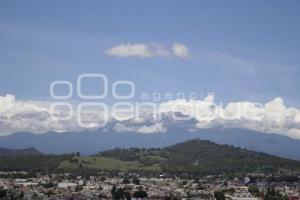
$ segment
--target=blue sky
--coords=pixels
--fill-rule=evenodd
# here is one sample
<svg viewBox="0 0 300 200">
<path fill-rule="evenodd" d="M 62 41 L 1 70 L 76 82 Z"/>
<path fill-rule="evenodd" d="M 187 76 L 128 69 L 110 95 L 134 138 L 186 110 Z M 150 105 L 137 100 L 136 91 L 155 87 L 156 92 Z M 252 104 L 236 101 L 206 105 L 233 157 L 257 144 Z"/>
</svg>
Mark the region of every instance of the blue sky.
<svg viewBox="0 0 300 200">
<path fill-rule="evenodd" d="M 19 99 L 41 100 L 49 99 L 49 84 L 55 80 L 67 80 L 76 83 L 76 77 L 82 73 L 102 73 L 107 75 L 110 82 L 117 80 L 130 80 L 136 84 L 137 94 L 143 91 L 152 92 L 192 92 L 201 93 L 214 92 L 218 101 L 226 102 L 241 100 L 266 102 L 279 96 L 286 101 L 287 105 L 299 107 L 300 92 L 298 88 L 300 80 L 300 36 L 299 13 L 300 5 L 299 1 L 189 1 L 52 1 L 30 1 L 0 0 L 0 96 L 7 94 L 13 94 Z M 143 58 L 133 57 L 120 57 L 105 55 L 106 50 L 121 44 L 132 44 L 141 43 L 150 44 L 155 43 L 170 49 L 174 42 L 183 43 L 189 50 L 189 56 L 186 60 L 175 56 Z M 94 84 L 89 86 L 89 90 L 97 90 L 98 86 Z"/>
</svg>

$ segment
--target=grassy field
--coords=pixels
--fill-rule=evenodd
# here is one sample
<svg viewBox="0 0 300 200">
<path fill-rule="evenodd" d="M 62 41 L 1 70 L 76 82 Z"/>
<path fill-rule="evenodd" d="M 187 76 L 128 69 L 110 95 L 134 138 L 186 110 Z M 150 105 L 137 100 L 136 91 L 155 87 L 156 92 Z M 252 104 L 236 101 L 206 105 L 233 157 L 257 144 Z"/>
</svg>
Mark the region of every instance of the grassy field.
<svg viewBox="0 0 300 200">
<path fill-rule="evenodd" d="M 142 164 L 137 161 L 124 161 L 112 158 L 110 158 L 99 156 L 86 156 L 82 157 L 77 157 L 72 160 L 72 162 L 70 161 L 66 161 L 66 160 L 61 162 L 58 167 L 59 170 L 75 170 L 81 168 L 79 167 L 86 168 L 97 170 L 105 170 L 109 171 L 113 170 L 126 172 L 129 171 L 148 171 L 157 172 L 161 171 L 160 166 L 158 165 L 154 165 L 146 166 Z"/>
</svg>

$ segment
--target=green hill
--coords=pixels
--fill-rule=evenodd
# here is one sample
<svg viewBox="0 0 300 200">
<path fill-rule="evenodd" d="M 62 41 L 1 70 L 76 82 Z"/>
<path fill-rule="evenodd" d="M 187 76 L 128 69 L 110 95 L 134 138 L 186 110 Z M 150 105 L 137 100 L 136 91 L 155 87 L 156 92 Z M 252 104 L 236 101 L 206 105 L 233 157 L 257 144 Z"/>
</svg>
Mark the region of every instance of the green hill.
<svg viewBox="0 0 300 200">
<path fill-rule="evenodd" d="M 174 174 L 186 173 L 193 174 L 216 174 L 229 173 L 260 172 L 275 172 L 280 170 L 300 172 L 300 162 L 269 155 L 268 154 L 251 151 L 227 145 L 220 145 L 209 141 L 197 140 L 190 140 L 186 142 L 178 144 L 161 149 L 140 149 L 136 148 L 126 149 L 117 149 L 106 151 L 99 154 L 102 156 L 125 161 L 138 162 L 144 166 L 148 166 L 159 165 L 161 171 Z"/>
<path fill-rule="evenodd" d="M 19 170 L 50 171 L 90 173 L 94 173 L 100 171 L 114 171 L 148 173 L 156 174 L 163 173 L 180 175 L 185 174 L 196 175 L 219 174 L 224 174 L 228 175 L 255 172 L 273 173 L 280 172 L 295 172 L 300 173 L 300 162 L 282 158 L 258 152 L 251 151 L 227 145 L 221 145 L 208 141 L 196 139 L 197 140 L 191 140 L 164 148 L 154 148 L 146 149 L 136 148 L 124 149 L 118 148 L 102 152 L 94 156 L 76 156 L 75 154 L 63 155 L 12 155 L 0 156 L 0 170 Z"/>
<path fill-rule="evenodd" d="M 19 171 L 25 171 L 32 172 L 43 171 L 43 172 L 47 171 L 51 171 L 55 170 L 60 163 L 65 160 L 71 160 L 73 156 L 74 155 L 45 155 L 43 154 L 39 151 L 34 148 L 18 149 L 10 149 L 0 148 L 0 171 L 10 171 L 14 170 Z"/>
<path fill-rule="evenodd" d="M 0 148 L 0 156 L 5 156 L 22 155 L 42 155 L 42 153 L 36 149 L 31 147 L 32 148 L 18 149 L 12 149 Z"/>
</svg>

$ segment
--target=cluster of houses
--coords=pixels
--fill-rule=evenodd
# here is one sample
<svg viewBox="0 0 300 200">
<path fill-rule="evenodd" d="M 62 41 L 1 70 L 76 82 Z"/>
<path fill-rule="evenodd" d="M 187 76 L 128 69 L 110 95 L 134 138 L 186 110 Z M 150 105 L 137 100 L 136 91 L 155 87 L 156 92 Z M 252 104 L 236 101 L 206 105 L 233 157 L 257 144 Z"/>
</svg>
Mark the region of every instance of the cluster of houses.
<svg viewBox="0 0 300 200">
<path fill-rule="evenodd" d="M 261 177 L 254 182 L 248 176 L 244 177 L 237 177 L 231 178 L 219 176 L 209 176 L 193 179 L 174 177 L 168 177 L 164 175 L 160 175 L 148 177 L 140 176 L 137 174 L 125 174 L 121 173 L 117 175 L 112 175 L 108 173 L 101 173 L 96 176 L 91 176 L 85 177 L 67 173 L 44 175 L 38 173 L 33 176 L 31 176 L 25 172 L 0 172 L 0 199 L 111 199 L 115 198 L 134 199 L 205 199 L 212 200 L 216 199 L 237 200 L 255 200 L 264 199 L 264 196 L 270 188 L 290 200 L 299 200 L 300 185 L 300 181 L 286 182 L 269 182 L 262 178 L 266 175 L 260 175 Z M 114 196 L 113 192 L 117 193 L 120 191 L 124 192 L 125 196 Z M 256 188 L 256 195 L 248 187 Z M 224 195 L 223 197 L 218 197 L 218 192 Z M 142 194 L 144 196 L 136 196 Z M 136 191 L 143 191 L 142 193 Z"/>
</svg>

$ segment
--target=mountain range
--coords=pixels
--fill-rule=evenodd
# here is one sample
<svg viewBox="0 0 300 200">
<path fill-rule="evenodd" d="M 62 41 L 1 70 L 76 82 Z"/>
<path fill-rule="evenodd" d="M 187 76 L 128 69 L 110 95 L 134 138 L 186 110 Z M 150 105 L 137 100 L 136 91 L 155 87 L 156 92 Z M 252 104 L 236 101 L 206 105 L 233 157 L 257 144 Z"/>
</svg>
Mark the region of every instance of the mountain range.
<svg viewBox="0 0 300 200">
<path fill-rule="evenodd" d="M 51 155 L 38 154 L 34 148 L 13 151 L 13 150 L 5 151 L 11 153 L 0 155 L 0 171 L 7 171 L 50 172 L 63 172 L 90 175 L 96 174 L 100 171 L 113 172 L 137 172 L 141 174 L 160 174 L 185 176 L 188 175 L 196 176 L 216 174 L 230 176 L 232 175 L 252 173 L 270 173 L 279 174 L 283 172 L 300 173 L 300 161 L 282 158 L 264 153 L 252 151 L 230 145 L 222 145 L 206 140 L 194 139 L 161 148 L 116 148 L 100 152 L 91 156 L 86 156 L 77 154 Z"/>
<path fill-rule="evenodd" d="M 175 128 L 177 129 L 170 129 L 164 133 L 144 134 L 128 132 L 105 131 L 101 129 L 91 131 L 71 132 L 60 133 L 54 132 L 49 132 L 42 134 L 37 134 L 22 132 L 0 137 L 0 148 L 21 149 L 32 147 L 45 154 L 60 154 L 78 152 L 84 155 L 96 154 L 101 151 L 112 149 L 117 147 L 122 148 L 126 148 L 137 147 L 141 148 L 164 147 L 188 140 L 198 138 L 204 140 L 209 140 L 221 144 L 226 144 L 266 153 L 282 157 L 296 160 L 300 160 L 300 140 L 295 139 L 275 134 L 267 134 L 245 129 L 223 128 L 201 129 L 194 132 L 190 132 L 185 129 Z"/>
</svg>

